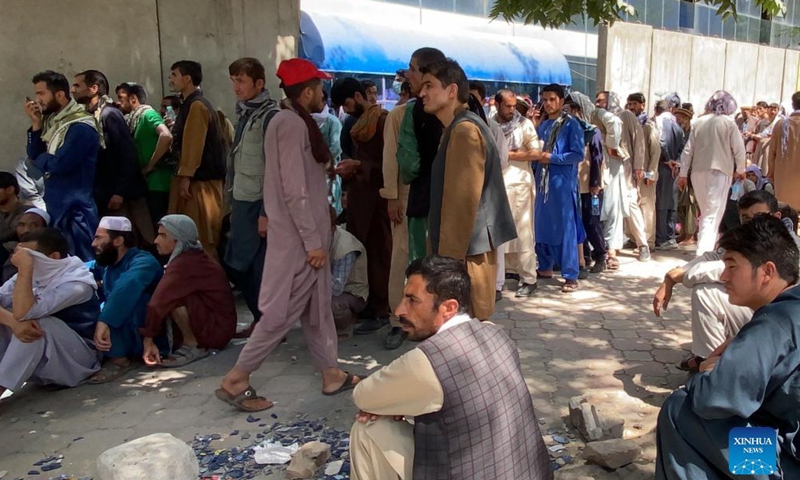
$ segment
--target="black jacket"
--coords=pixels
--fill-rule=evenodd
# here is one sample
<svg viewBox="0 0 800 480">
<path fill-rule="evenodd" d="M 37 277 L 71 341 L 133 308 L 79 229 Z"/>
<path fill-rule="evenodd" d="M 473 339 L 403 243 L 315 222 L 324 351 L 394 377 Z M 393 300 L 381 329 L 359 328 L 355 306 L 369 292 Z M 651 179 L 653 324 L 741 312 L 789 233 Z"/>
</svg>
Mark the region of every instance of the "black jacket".
<svg viewBox="0 0 800 480">
<path fill-rule="evenodd" d="M 105 148 L 99 150 L 94 185 L 94 196 L 100 210 L 104 210 L 113 195 L 119 195 L 126 200 L 131 200 L 144 196 L 147 191 L 147 185 L 139 167 L 137 153 L 134 141 L 122 112 L 117 108 L 111 105 L 106 105 L 101 112 L 101 120 L 105 144 Z"/>
</svg>

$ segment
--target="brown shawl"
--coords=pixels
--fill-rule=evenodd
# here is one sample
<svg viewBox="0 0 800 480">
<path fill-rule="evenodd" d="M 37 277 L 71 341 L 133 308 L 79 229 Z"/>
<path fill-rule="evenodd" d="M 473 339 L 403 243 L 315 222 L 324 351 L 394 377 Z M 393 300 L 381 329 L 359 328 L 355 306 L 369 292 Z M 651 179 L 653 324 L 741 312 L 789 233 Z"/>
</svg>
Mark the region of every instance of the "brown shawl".
<svg viewBox="0 0 800 480">
<path fill-rule="evenodd" d="M 383 109 L 378 105 L 373 105 L 362 114 L 353 126 L 351 130 L 351 136 L 356 143 L 363 143 L 367 142 L 376 134 L 378 125 Z"/>
<path fill-rule="evenodd" d="M 298 102 L 285 99 L 281 104 L 281 108 L 292 110 L 300 116 L 307 126 L 313 157 L 319 163 L 324 165 L 332 163 L 333 158 L 325 140 L 316 122 L 307 110 L 301 106 Z"/>
</svg>

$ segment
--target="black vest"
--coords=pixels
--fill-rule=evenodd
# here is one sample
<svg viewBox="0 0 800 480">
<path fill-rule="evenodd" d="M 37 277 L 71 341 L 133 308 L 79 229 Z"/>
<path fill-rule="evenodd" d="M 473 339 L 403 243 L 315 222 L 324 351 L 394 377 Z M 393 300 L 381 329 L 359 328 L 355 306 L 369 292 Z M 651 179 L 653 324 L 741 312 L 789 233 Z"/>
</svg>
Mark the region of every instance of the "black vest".
<svg viewBox="0 0 800 480">
<path fill-rule="evenodd" d="M 417 99 L 413 106 L 413 117 L 415 134 L 417 141 L 420 164 L 419 172 L 416 178 L 410 183 L 407 210 L 407 216 L 413 218 L 424 218 L 428 216 L 430 208 L 431 171 L 433 163 L 438 151 L 440 141 L 444 128 L 436 116 L 425 112 L 423 103 L 421 99 Z"/>
<path fill-rule="evenodd" d="M 201 162 L 192 179 L 200 181 L 217 180 L 226 180 L 226 152 L 223 143 L 216 111 L 209 101 L 204 98 L 201 91 L 197 90 L 185 99 L 177 117 L 173 129 L 173 144 L 172 151 L 179 159 L 185 126 L 193 102 L 201 102 L 206 106 L 210 117 Z"/>
</svg>

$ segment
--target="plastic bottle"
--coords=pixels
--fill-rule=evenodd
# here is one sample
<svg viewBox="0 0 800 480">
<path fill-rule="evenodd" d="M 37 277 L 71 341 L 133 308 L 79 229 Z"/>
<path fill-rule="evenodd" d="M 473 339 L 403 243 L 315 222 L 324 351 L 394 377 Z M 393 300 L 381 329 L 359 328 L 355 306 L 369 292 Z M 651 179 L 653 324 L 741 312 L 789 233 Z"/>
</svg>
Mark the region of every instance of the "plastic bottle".
<svg viewBox="0 0 800 480">
<path fill-rule="evenodd" d="M 730 199 L 733 201 L 736 201 L 740 199 L 742 195 L 742 182 L 741 180 L 737 180 L 733 185 L 731 191 Z"/>
<path fill-rule="evenodd" d="M 592 216 L 598 216 L 601 214 L 600 207 L 600 203 L 598 195 L 592 194 L 591 199 L 591 210 Z"/>
<path fill-rule="evenodd" d="M 169 123 L 174 123 L 177 117 L 177 115 L 174 111 L 172 106 L 167 106 L 167 108 L 164 120 Z"/>
</svg>

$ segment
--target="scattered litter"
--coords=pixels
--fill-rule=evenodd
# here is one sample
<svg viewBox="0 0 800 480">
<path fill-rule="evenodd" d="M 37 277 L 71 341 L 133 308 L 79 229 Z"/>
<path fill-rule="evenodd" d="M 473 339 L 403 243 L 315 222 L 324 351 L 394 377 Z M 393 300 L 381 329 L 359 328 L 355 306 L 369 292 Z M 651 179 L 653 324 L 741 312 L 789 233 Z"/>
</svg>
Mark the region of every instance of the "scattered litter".
<svg viewBox="0 0 800 480">
<path fill-rule="evenodd" d="M 565 445 L 558 444 L 548 447 L 548 449 L 552 452 L 560 452 L 566 449 L 567 448 L 563 446 Z"/>
<path fill-rule="evenodd" d="M 0 479 L 1 479 L 8 473 L 5 469 L 4 471 L 0 471 Z"/>
<path fill-rule="evenodd" d="M 250 423 L 255 423 L 260 421 L 261 419 L 262 418 L 258 418 L 251 416 L 253 415 L 248 415 L 246 419 L 247 422 Z"/>
<path fill-rule="evenodd" d="M 243 433 L 240 438 L 243 440 L 247 440 L 252 437 L 250 433 Z"/>
<path fill-rule="evenodd" d="M 166 393 L 166 398 L 170 398 L 170 399 L 179 397 L 178 396 L 178 394 L 179 393 L 170 391 Z"/>
<path fill-rule="evenodd" d="M 74 437 L 73 442 L 79 441 L 85 438 L 81 436 L 80 436 L 75 438 Z"/>
<path fill-rule="evenodd" d="M 545 419 L 540 419 L 538 420 L 540 425 L 545 425 L 547 423 Z"/>
<path fill-rule="evenodd" d="M 294 443 L 288 446 L 284 446 L 279 443 L 264 442 L 263 444 L 254 447 L 254 458 L 257 464 L 282 465 L 288 463 L 291 459 L 292 455 L 298 451 L 300 447 L 299 443 Z"/>
<path fill-rule="evenodd" d="M 278 418 L 278 415 L 274 413 L 272 413 L 271 416 L 271 418 L 276 419 Z"/>
<path fill-rule="evenodd" d="M 40 472 L 37 470 L 31 470 L 26 474 L 29 475 L 40 475 Z"/>
<path fill-rule="evenodd" d="M 551 438 L 556 442 L 560 444 L 566 444 L 570 443 L 570 440 L 562 436 L 554 435 Z"/>
<path fill-rule="evenodd" d="M 43 472 L 50 471 L 60 468 L 61 468 L 61 463 L 59 462 L 54 462 L 56 463 L 47 464 L 40 467 Z"/>
<path fill-rule="evenodd" d="M 240 434 L 239 430 L 235 430 L 233 431 L 228 435 L 232 436 L 236 436 Z"/>
<path fill-rule="evenodd" d="M 297 356 L 296 355 L 292 355 L 291 357 L 291 361 L 295 361 L 297 360 Z"/>
<path fill-rule="evenodd" d="M 324 475 L 338 475 L 344 463 L 343 459 L 338 461 L 334 461 L 327 464 L 324 471 Z"/>
</svg>

